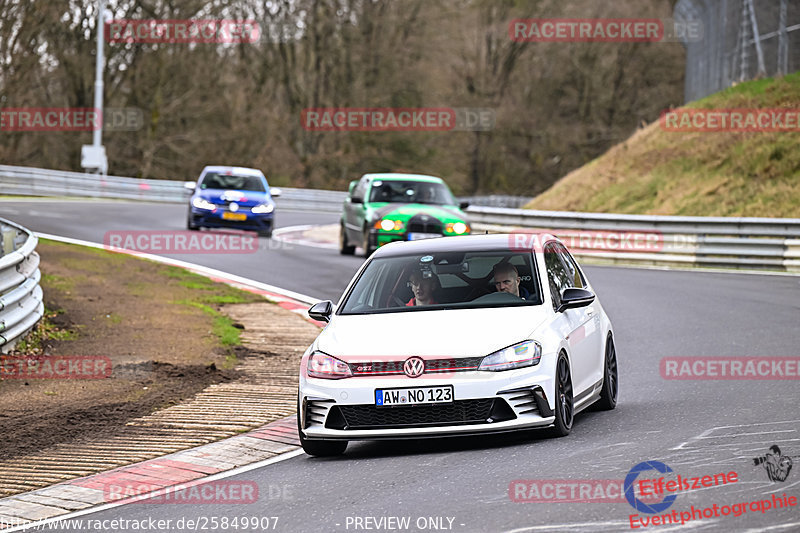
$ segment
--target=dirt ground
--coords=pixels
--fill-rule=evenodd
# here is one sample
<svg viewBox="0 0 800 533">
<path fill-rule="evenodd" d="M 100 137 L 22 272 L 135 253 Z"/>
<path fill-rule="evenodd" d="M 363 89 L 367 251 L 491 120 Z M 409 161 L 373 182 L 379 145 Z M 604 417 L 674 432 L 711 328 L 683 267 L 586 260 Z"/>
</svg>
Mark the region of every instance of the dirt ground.
<svg viewBox="0 0 800 533">
<path fill-rule="evenodd" d="M 33 452 L 54 444 L 76 441 L 91 435 L 97 436 L 125 424 L 128 420 L 142 416 L 192 396 L 210 384 L 236 379 L 238 375 L 232 369 L 237 355 L 246 356 L 246 349 L 230 341 L 224 345 L 220 335 L 236 335 L 235 325 L 214 311 L 223 304 L 265 301 L 260 297 L 170 267 L 117 254 L 44 241 L 36 247 L 41 257 L 42 284 L 49 323 L 47 338 L 23 347 L 25 358 L 41 360 L 43 356 L 107 356 L 112 366 L 111 376 L 101 379 L 50 379 L 10 378 L 7 371 L 0 382 L 0 457 L 6 459 Z"/>
</svg>

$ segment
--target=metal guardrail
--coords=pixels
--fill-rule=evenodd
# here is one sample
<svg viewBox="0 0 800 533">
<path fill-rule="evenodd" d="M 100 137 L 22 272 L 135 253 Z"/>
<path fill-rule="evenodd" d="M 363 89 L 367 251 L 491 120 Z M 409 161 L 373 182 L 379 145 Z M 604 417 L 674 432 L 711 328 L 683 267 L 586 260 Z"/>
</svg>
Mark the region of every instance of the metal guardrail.
<svg viewBox="0 0 800 533">
<path fill-rule="evenodd" d="M 800 272 L 800 219 L 664 216 L 539 211 L 473 205 L 466 210 L 476 231 L 530 232 L 536 229 L 546 230 L 564 239 L 576 255 L 589 256 L 600 262 L 653 265 L 667 265 L 755 269 Z M 189 194 L 182 181 L 174 181 L 105 176 L 32 168 L 0 165 L 0 194 L 47 196 L 70 196 L 168 202 L 187 202 Z M 282 188 L 283 195 L 275 200 L 279 209 L 340 213 L 346 192 L 287 188 Z M 613 245 L 633 233 L 638 232 L 658 235 L 656 245 L 640 250 L 625 250 Z M 605 241 L 598 246 L 586 232 L 601 233 Z"/>
<path fill-rule="evenodd" d="M 132 200 L 177 203 L 187 202 L 192 192 L 184 187 L 184 181 L 160 180 L 98 175 L 36 168 L 0 165 L 0 194 L 32 196 L 61 196 Z M 281 187 L 282 195 L 275 200 L 279 209 L 296 210 L 304 210 L 311 209 L 323 212 L 339 212 L 347 193 L 338 191 L 312 190 Z"/>
<path fill-rule="evenodd" d="M 687 266 L 774 270 L 800 273 L 800 219 L 783 219 L 744 217 L 707 217 L 632 215 L 542 211 L 485 207 L 475 206 L 468 209 L 474 229 L 478 231 L 521 232 L 547 231 L 563 239 L 576 255 L 590 257 L 601 262 L 671 266 Z M 649 243 L 624 249 L 625 238 L 647 241 L 647 236 L 652 237 Z"/>
<path fill-rule="evenodd" d="M 6 353 L 12 349 L 21 338 L 30 331 L 43 315 L 44 309 L 42 289 L 39 284 L 41 277 L 39 266 L 39 255 L 34 250 L 39 240 L 32 232 L 5 219 L 0 219 L 0 233 L 2 240 L 0 251 L 0 353 Z"/>
</svg>

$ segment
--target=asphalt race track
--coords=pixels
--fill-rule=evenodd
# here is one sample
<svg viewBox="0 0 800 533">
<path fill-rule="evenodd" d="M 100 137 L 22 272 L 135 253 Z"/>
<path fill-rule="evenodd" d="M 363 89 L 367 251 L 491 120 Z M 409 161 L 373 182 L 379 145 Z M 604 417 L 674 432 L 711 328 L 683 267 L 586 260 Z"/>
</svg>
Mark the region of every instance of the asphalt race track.
<svg viewBox="0 0 800 533">
<path fill-rule="evenodd" d="M 279 517 L 274 531 L 622 531 L 631 530 L 631 516 L 642 520 L 653 515 L 636 511 L 623 497 L 614 502 L 513 502 L 511 496 L 533 497 L 536 488 L 542 498 L 564 499 L 565 485 L 580 480 L 622 480 L 636 464 L 651 460 L 663 462 L 684 479 L 736 471 L 736 483 L 681 492 L 666 513 L 680 514 L 717 506 L 719 515 L 688 522 L 681 530 L 722 531 L 800 531 L 800 506 L 773 508 L 749 504 L 767 499 L 772 507 L 784 496 L 800 497 L 800 416 L 797 412 L 798 380 L 671 380 L 660 377 L 660 358 L 674 356 L 798 356 L 800 341 L 800 277 L 586 267 L 587 272 L 615 326 L 620 378 L 620 400 L 615 412 L 585 412 L 577 417 L 571 436 L 551 440 L 546 429 L 485 437 L 352 443 L 343 457 L 317 460 L 301 455 L 226 479 L 258 482 L 260 495 L 257 503 L 234 505 L 129 504 L 82 516 L 81 520 L 171 520 L 168 531 L 194 530 L 186 520 L 206 520 L 206 530 L 226 531 L 211 526 L 210 517 Z M 107 230 L 184 230 L 185 206 L 112 202 L 2 200 L 0 214 L 35 231 L 101 242 Z M 336 299 L 363 259 L 340 256 L 337 251 L 297 245 L 279 246 L 261 238 L 262 249 L 252 254 L 182 254 L 175 257 L 317 297 Z M 795 464 L 785 481 L 769 481 L 765 467 L 754 464 L 753 458 L 764 455 L 772 444 L 794 459 Z M 301 224 L 331 224 L 337 215 L 277 211 L 278 227 Z M 655 526 L 638 530 L 673 531 L 677 526 Z M 563 480 L 561 493 L 554 491 L 555 484 L 546 480 Z M 81 531 L 77 524 L 60 531 Z M 130 530 L 118 523 L 116 531 Z"/>
</svg>

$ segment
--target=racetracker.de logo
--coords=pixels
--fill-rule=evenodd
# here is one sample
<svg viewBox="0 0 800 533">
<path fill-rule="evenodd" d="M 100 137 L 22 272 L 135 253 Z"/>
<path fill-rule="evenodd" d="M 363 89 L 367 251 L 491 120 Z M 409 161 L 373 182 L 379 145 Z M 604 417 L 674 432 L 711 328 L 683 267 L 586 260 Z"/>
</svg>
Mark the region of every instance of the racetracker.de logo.
<svg viewBox="0 0 800 533">
<path fill-rule="evenodd" d="M 128 19 L 117 19 L 106 23 L 105 34 L 106 41 L 110 43 L 254 43 L 260 39 L 261 32 L 259 24 L 253 20 L 209 19 L 199 20 Z"/>
<path fill-rule="evenodd" d="M 510 39 L 517 42 L 655 42 L 662 41 L 664 37 L 664 22 L 658 19 L 617 18 L 613 19 L 597 18 L 586 19 L 566 18 L 533 18 L 529 19 L 515 19 L 510 22 L 508 29 Z"/>
<path fill-rule="evenodd" d="M 570 251 L 580 254 L 619 252 L 638 253 L 656 253 L 661 251 L 664 246 L 663 235 L 659 232 L 624 231 L 602 230 L 550 230 L 545 231 L 558 237 Z M 542 236 L 537 232 L 516 232 L 508 235 L 509 248 L 517 250 L 526 250 L 543 251 Z"/>
<path fill-rule="evenodd" d="M 517 503 L 626 503 L 624 480 L 598 479 L 548 479 L 546 480 L 514 480 L 509 485 L 508 492 L 510 500 Z M 644 500 L 650 502 L 660 501 L 660 495 L 650 493 Z"/>
<path fill-rule="evenodd" d="M 495 110 L 490 108 L 455 108 L 443 107 L 441 108 L 309 108 L 301 111 L 301 126 L 308 131 L 340 132 L 351 131 L 359 132 L 414 131 L 432 132 L 453 131 L 488 131 L 495 128 Z"/>
<path fill-rule="evenodd" d="M 669 380 L 800 380 L 800 357 L 665 357 L 660 360 L 660 373 L 662 378 Z"/>
<path fill-rule="evenodd" d="M 102 128 L 105 132 L 122 131 L 134 131 L 140 129 L 144 121 L 142 109 L 132 107 L 114 108 L 110 107 L 100 111 L 94 108 L 34 108 L 6 108 L 0 109 L 0 131 L 63 131 L 67 132 L 84 131 L 93 131 Z"/>
<path fill-rule="evenodd" d="M 109 377 L 112 372 L 112 364 L 110 358 L 106 356 L 16 356 L 0 355 L 0 379 L 101 379 Z"/>
<path fill-rule="evenodd" d="M 155 230 L 130 230 L 128 231 L 107 231 L 104 236 L 104 248 L 109 249 L 123 249 L 136 252 L 151 253 L 198 254 L 255 253 L 259 248 L 259 242 L 256 232 L 224 232 L 200 233 L 196 231 L 178 230 L 159 231 Z"/>
<path fill-rule="evenodd" d="M 800 109 L 774 108 L 760 108 L 742 109 L 682 109 L 663 111 L 660 118 L 660 125 L 663 130 L 672 132 L 800 132 Z"/>
<path fill-rule="evenodd" d="M 166 487 L 156 484 L 120 479 L 120 481 L 104 485 L 104 497 L 106 502 L 131 499 L 140 503 L 175 504 L 251 504 L 257 502 L 259 495 L 259 487 L 255 481 L 215 481 L 191 484 L 182 484 Z"/>
</svg>

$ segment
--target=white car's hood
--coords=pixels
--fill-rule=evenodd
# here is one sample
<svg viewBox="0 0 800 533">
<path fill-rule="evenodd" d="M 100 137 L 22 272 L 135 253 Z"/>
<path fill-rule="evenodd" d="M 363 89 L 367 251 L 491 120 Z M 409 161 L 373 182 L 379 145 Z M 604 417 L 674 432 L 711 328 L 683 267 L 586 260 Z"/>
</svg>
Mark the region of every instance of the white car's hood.
<svg viewBox="0 0 800 533">
<path fill-rule="evenodd" d="M 547 316 L 544 305 L 497 308 L 418 311 L 363 315 L 336 315 L 317 340 L 317 349 L 338 357 L 362 358 L 372 356 L 388 357 L 417 355 L 424 356 L 472 357 L 485 355 L 526 339 Z"/>
</svg>

